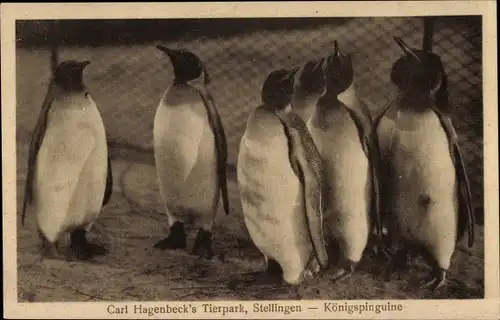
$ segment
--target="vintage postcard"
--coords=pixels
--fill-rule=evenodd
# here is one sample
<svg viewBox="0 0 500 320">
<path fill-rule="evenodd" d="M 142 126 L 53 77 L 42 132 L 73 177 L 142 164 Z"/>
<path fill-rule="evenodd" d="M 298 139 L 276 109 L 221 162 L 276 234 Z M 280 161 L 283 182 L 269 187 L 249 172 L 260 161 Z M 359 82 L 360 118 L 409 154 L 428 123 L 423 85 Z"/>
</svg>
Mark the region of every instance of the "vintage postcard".
<svg viewBox="0 0 500 320">
<path fill-rule="evenodd" d="M 497 27 L 495 1 L 334 1 L 330 2 L 117 3 L 1 4 L 3 262 L 4 312 L 6 318 L 184 319 L 191 318 L 307 319 L 499 319 L 499 264 Z"/>
</svg>

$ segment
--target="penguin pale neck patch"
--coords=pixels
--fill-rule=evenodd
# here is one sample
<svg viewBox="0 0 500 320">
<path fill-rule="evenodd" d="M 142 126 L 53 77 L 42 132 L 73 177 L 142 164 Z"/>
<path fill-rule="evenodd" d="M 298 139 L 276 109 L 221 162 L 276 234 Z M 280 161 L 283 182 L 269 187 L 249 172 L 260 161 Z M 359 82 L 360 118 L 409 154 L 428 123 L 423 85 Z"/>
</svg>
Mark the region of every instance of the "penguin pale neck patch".
<svg viewBox="0 0 500 320">
<path fill-rule="evenodd" d="M 338 93 L 330 91 L 326 91 L 324 95 L 320 97 L 317 103 L 317 107 L 322 108 L 336 109 L 342 107 L 343 103 L 339 100 L 338 95 Z"/>
<path fill-rule="evenodd" d="M 320 95 L 310 96 L 302 96 L 298 95 L 294 92 L 291 102 L 291 107 L 295 113 L 296 113 L 305 121 L 311 118 L 313 114 Z"/>
<path fill-rule="evenodd" d="M 202 95 L 206 96 L 209 94 L 208 91 L 207 84 L 209 83 L 207 74 L 206 73 L 204 69 L 202 69 L 202 73 L 201 73 L 200 77 L 196 78 L 196 79 L 185 82 L 183 82 L 178 79 L 174 79 L 174 85 L 188 85 L 198 90 Z"/>
</svg>

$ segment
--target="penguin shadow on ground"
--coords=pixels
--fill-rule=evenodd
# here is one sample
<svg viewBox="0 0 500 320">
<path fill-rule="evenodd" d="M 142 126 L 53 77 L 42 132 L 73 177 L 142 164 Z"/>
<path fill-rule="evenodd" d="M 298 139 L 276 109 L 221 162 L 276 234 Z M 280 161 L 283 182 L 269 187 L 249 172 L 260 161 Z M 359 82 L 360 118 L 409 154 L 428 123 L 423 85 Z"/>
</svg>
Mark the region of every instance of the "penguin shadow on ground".
<svg viewBox="0 0 500 320">
<path fill-rule="evenodd" d="M 240 230 L 237 233 L 233 234 L 235 230 L 229 230 L 227 226 L 220 225 L 218 234 L 220 234 L 219 242 L 218 255 L 224 257 L 217 260 L 231 268 L 220 279 L 232 298 L 237 297 L 241 299 L 259 300 L 282 299 L 301 299 L 297 292 L 297 288 L 284 283 L 282 279 L 282 271 L 280 266 L 276 263 L 272 265 L 271 270 L 266 270 L 264 257 L 255 245 L 246 231 Z"/>
<path fill-rule="evenodd" d="M 71 246 L 70 234 L 68 233 L 61 236 L 56 243 L 55 248 L 51 254 L 47 253 L 42 256 L 43 249 L 42 246 L 43 241 L 37 231 L 37 227 L 34 221 L 29 221 L 22 228 L 22 233 L 28 233 L 32 235 L 29 240 L 22 244 L 18 251 L 22 252 L 32 262 L 27 265 L 23 264 L 19 268 L 28 267 L 48 267 L 52 266 L 57 267 L 73 266 L 76 264 L 102 264 L 105 259 L 108 245 L 102 242 L 101 239 L 96 239 L 96 234 L 90 233 L 88 235 L 88 239 L 89 243 L 105 247 L 106 253 L 83 258 L 79 256 Z"/>
<path fill-rule="evenodd" d="M 451 267 L 448 273 L 447 281 L 446 285 L 434 291 L 421 287 L 432 273 L 432 269 L 421 255 L 419 251 L 411 250 L 408 253 L 406 266 L 402 270 L 396 271 L 393 267 L 393 261 L 387 259 L 383 265 L 375 266 L 373 262 L 367 262 L 373 258 L 368 255 L 362 262 L 367 270 L 375 268 L 375 272 L 384 284 L 383 291 L 393 296 L 391 293 L 399 293 L 400 298 L 407 299 L 468 299 L 480 297 L 483 295 L 484 282 L 483 278 L 477 280 L 473 283 L 467 279 L 469 277 L 468 272 L 475 275 L 471 277 L 477 277 L 477 271 L 469 264 L 464 262 L 469 258 L 481 260 L 471 255 L 463 250 L 462 245 L 459 244 L 452 258 Z M 380 259 L 378 263 L 384 263 Z"/>
<path fill-rule="evenodd" d="M 243 296 L 247 299 L 258 300 L 274 300 L 272 299 L 286 300 L 291 299 L 296 300 L 300 300 L 304 297 L 301 293 L 302 286 L 300 285 L 294 286 L 286 283 L 283 279 L 283 272 L 280 266 L 276 262 L 269 260 L 267 270 L 263 258 L 261 255 L 261 263 L 250 271 L 246 271 L 236 274 L 232 274 L 226 281 L 226 285 L 229 290 L 233 291 L 235 295 Z"/>
<path fill-rule="evenodd" d="M 227 282 L 227 286 L 230 290 L 247 295 L 251 299 L 263 300 L 270 299 L 299 300 L 306 299 L 325 298 L 338 296 L 337 292 L 341 291 L 349 292 L 353 281 L 348 278 L 343 280 L 336 281 L 332 280 L 331 269 L 329 268 L 318 273 L 314 278 L 308 279 L 297 285 L 290 285 L 283 281 L 282 274 L 282 269 L 276 262 L 269 260 L 267 270 L 265 265 L 263 256 L 258 250 L 250 239 L 238 238 L 238 251 L 243 252 L 247 260 L 260 261 L 251 271 L 244 272 L 237 274 L 232 274 Z M 370 273 L 370 277 L 376 277 L 381 278 L 382 268 L 379 263 L 373 263 L 373 257 L 362 259 L 355 274 L 351 278 L 355 278 L 357 273 L 366 274 Z M 328 252 L 331 266 L 336 265 L 340 258 L 339 246 L 333 241 L 328 247 Z"/>
</svg>

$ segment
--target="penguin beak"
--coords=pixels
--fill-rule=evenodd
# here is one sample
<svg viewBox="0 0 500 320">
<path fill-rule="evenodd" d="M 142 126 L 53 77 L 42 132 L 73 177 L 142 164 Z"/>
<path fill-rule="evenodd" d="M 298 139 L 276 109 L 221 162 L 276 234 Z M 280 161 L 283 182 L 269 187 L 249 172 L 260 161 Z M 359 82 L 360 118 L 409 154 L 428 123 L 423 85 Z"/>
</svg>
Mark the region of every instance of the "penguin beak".
<svg viewBox="0 0 500 320">
<path fill-rule="evenodd" d="M 318 60 L 312 69 L 313 71 L 317 71 L 318 69 L 322 69 L 323 65 L 323 60 L 325 59 L 321 58 L 323 59 Z"/>
<path fill-rule="evenodd" d="M 161 45 L 156 45 L 157 49 L 158 49 L 165 53 L 172 59 L 173 59 L 176 54 L 175 55 L 175 51 L 166 47 Z"/>
<path fill-rule="evenodd" d="M 172 50 L 162 45 L 157 45 L 156 48 L 166 53 L 168 53 L 172 51 Z"/>
<path fill-rule="evenodd" d="M 300 69 L 300 67 L 295 67 L 291 70 L 290 74 L 290 78 L 292 78 L 297 74 Z"/>
<path fill-rule="evenodd" d="M 335 57 L 339 57 L 340 55 L 340 53 L 338 45 L 338 41 L 336 39 L 334 42 L 334 55 Z"/>
<path fill-rule="evenodd" d="M 300 67 L 294 67 L 291 71 L 286 74 L 282 79 L 282 81 L 287 81 L 292 80 L 295 76 L 295 75 L 300 69 Z"/>
<path fill-rule="evenodd" d="M 421 61 L 418 57 L 409 46 L 406 43 L 405 44 L 401 38 L 395 36 L 393 37 L 396 42 L 401 48 L 406 55 L 415 59 L 416 61 L 421 62 Z"/>
</svg>

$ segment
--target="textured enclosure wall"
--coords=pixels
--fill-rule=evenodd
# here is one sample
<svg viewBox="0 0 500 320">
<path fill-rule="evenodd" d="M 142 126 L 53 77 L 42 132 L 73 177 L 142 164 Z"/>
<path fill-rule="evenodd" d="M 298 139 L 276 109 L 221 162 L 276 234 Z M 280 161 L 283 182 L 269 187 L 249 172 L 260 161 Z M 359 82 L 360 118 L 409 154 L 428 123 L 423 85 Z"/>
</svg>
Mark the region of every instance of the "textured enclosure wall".
<svg viewBox="0 0 500 320">
<path fill-rule="evenodd" d="M 281 30 L 255 30 L 246 33 L 228 34 L 211 37 L 208 30 L 206 36 L 182 38 L 164 44 L 177 48 L 185 48 L 192 51 L 205 61 L 213 81 L 211 88 L 228 135 L 230 160 L 235 165 L 240 140 L 245 128 L 246 119 L 251 110 L 260 104 L 260 89 L 268 73 L 277 68 L 288 68 L 332 53 L 334 40 L 338 40 L 341 51 L 352 54 L 356 73 L 356 86 L 360 96 L 375 114 L 394 97 L 394 89 L 389 82 L 390 68 L 401 52 L 392 36 L 402 37 L 409 45 L 421 47 L 423 35 L 423 18 L 354 18 L 330 23 L 321 22 L 313 28 Z M 154 47 L 159 41 L 142 44 L 128 44 L 90 47 L 73 45 L 59 47 L 60 59 L 89 59 L 93 62 L 85 71 L 85 79 L 99 105 L 112 146 L 137 146 L 151 151 L 154 113 L 158 102 L 163 92 L 172 79 L 172 68 L 168 57 Z M 450 94 L 457 111 L 454 118 L 469 169 L 476 201 L 482 202 L 483 191 L 482 117 L 481 26 L 480 19 L 437 18 L 434 33 L 433 50 L 442 57 L 449 79 Z M 18 73 L 31 72 L 32 83 L 27 84 L 29 93 L 18 97 L 18 122 L 18 135 L 32 131 L 49 77 L 50 54 L 48 48 L 38 49 L 21 49 L 18 55 L 17 67 Z M 29 60 L 22 57 L 29 57 L 31 66 L 22 65 Z"/>
</svg>

